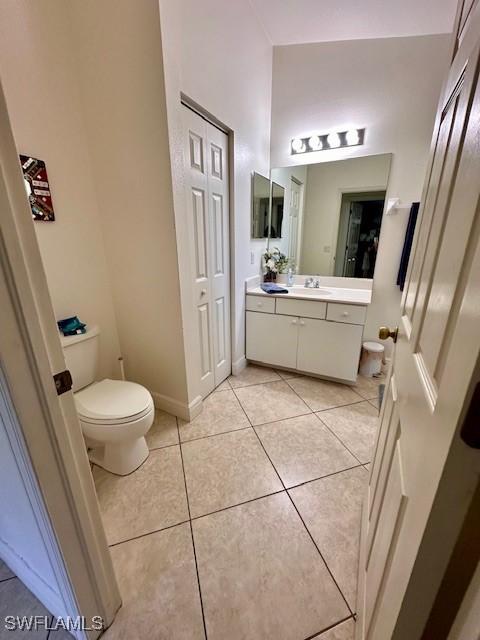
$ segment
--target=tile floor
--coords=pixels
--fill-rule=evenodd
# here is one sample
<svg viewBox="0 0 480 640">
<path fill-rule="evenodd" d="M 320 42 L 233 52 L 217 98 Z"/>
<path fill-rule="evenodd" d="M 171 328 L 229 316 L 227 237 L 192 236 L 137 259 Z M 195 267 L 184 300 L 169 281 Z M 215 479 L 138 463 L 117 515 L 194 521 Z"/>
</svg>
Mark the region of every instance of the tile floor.
<svg viewBox="0 0 480 640">
<path fill-rule="evenodd" d="M 378 417 L 377 401 L 379 380 L 360 379 L 354 388 L 290 373 L 251 365 L 238 376 L 232 376 L 205 400 L 202 414 L 188 423 L 159 411 L 147 438 L 151 453 L 147 462 L 136 473 L 120 479 L 94 466 L 93 472 L 106 531 L 124 603 L 112 627 L 105 634 L 106 640 L 137 638 L 291 640 L 353 640 L 361 505 Z"/>
<path fill-rule="evenodd" d="M 353 640 L 361 506 L 378 418 L 378 386 L 382 379 L 360 379 L 354 388 L 290 373 L 251 365 L 238 376 L 232 376 L 205 400 L 202 414 L 188 424 L 159 410 L 147 438 L 151 453 L 145 464 L 132 475 L 120 478 L 94 466 L 93 473 L 105 528 L 123 599 L 117 618 L 103 636 L 106 640 L 154 639 L 263 640 Z M 15 608 L 15 615 L 49 614 L 0 560 L 0 619 Z M 66 640 L 69 634 L 43 631 L 29 636 L 46 640 Z"/>
</svg>

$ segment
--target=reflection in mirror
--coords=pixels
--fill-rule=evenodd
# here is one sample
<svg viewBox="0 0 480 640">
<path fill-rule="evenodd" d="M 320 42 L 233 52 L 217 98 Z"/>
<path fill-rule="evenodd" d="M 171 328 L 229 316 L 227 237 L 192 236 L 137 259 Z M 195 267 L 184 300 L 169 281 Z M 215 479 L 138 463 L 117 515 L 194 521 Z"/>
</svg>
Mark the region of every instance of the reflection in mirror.
<svg viewBox="0 0 480 640">
<path fill-rule="evenodd" d="M 272 194 L 271 217 L 269 235 L 270 238 L 282 238 L 282 228 L 284 212 L 284 201 L 285 189 L 280 185 L 272 181 Z"/>
<path fill-rule="evenodd" d="M 268 238 L 268 233 L 269 203 L 270 197 L 270 180 L 258 173 L 253 173 L 252 180 L 252 205 L 251 228 L 251 238 Z"/>
<path fill-rule="evenodd" d="M 272 229 L 277 235 L 271 235 L 279 249 L 288 256 L 297 273 L 313 275 L 373 278 L 391 160 L 391 153 L 322 163 L 275 169 L 271 169 L 271 179 L 285 190 L 284 205 L 282 212 L 283 223 L 277 224 L 272 207 Z"/>
</svg>

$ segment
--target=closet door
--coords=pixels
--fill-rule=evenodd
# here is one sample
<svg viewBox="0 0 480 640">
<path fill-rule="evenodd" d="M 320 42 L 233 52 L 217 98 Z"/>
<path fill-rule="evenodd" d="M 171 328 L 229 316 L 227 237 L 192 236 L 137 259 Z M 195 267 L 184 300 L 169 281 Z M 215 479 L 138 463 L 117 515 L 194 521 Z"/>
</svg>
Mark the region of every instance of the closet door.
<svg viewBox="0 0 480 640">
<path fill-rule="evenodd" d="M 197 334 L 197 351 L 195 360 L 201 395 L 205 397 L 231 373 L 230 328 L 229 229 L 228 158 L 228 139 L 225 134 L 186 107 L 183 107 L 185 180 L 187 217 L 192 273 L 192 306 Z"/>
<path fill-rule="evenodd" d="M 215 386 L 219 385 L 231 372 L 230 308 L 230 284 L 229 221 L 229 207 L 228 138 L 226 134 L 206 121 L 207 143 L 207 165 L 208 205 L 210 236 L 210 248 L 209 257 L 211 301 L 213 328 L 213 357 Z"/>
</svg>

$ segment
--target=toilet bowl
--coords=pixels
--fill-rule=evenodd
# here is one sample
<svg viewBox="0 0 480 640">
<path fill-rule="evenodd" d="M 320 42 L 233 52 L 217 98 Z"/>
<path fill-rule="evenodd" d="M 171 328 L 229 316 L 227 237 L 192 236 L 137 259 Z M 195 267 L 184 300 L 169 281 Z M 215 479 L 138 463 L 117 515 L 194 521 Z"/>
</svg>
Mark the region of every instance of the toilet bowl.
<svg viewBox="0 0 480 640">
<path fill-rule="evenodd" d="M 152 397 L 148 390 L 139 384 L 122 380 L 112 380 L 107 378 L 100 381 L 95 381 L 98 357 L 98 342 L 99 330 L 95 327 L 88 327 L 86 334 L 61 337 L 66 362 L 72 376 L 74 397 L 79 420 L 88 449 L 88 455 L 92 462 L 117 475 L 126 475 L 133 472 L 147 459 L 149 452 L 145 437 L 154 420 L 154 405 Z"/>
<path fill-rule="evenodd" d="M 134 471 L 148 458 L 149 450 L 144 437 L 154 422 L 154 405 L 150 393 L 142 386 L 131 382 L 105 379 L 89 386 L 74 395 L 79 421 L 89 449 L 88 454 L 92 462 L 115 474 L 126 475 Z"/>
</svg>

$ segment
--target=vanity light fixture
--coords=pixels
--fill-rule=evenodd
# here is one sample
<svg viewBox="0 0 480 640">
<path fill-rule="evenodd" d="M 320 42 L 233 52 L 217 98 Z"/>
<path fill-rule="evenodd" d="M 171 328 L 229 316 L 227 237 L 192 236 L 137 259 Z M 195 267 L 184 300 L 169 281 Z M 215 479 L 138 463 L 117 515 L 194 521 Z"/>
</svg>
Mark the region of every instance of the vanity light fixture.
<svg viewBox="0 0 480 640">
<path fill-rule="evenodd" d="M 291 144 L 292 148 L 292 153 L 302 153 L 306 151 L 306 141 L 300 138 L 296 138 L 294 139 L 293 139 Z"/>
<path fill-rule="evenodd" d="M 314 134 L 310 136 L 302 138 L 294 138 L 291 142 L 291 155 L 310 152 L 363 145 L 365 137 L 365 128 L 361 128 L 338 132 L 332 132 L 328 134 Z"/>
</svg>

